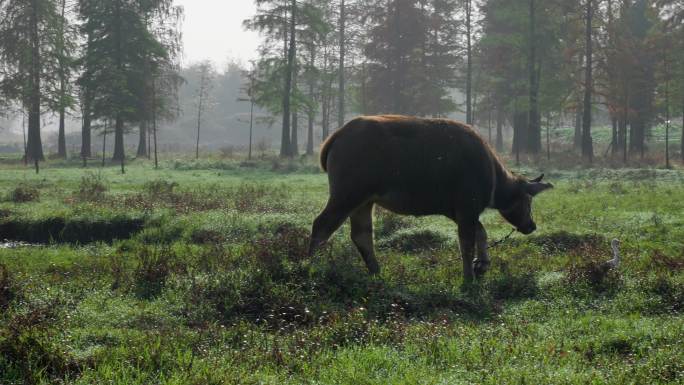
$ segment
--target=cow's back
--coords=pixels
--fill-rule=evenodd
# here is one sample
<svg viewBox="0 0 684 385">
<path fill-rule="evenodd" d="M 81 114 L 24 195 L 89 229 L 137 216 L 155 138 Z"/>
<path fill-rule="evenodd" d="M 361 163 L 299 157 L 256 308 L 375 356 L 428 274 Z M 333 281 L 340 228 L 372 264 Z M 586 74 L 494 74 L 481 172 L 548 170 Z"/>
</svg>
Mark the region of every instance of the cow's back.
<svg viewBox="0 0 684 385">
<path fill-rule="evenodd" d="M 322 162 L 329 175 L 331 194 L 360 195 L 367 196 L 397 212 L 418 215 L 440 214 L 453 216 L 461 212 L 473 210 L 481 212 L 489 202 L 494 184 L 493 170 L 495 159 L 488 145 L 468 125 L 445 119 L 423 119 L 399 116 L 377 116 L 354 119 L 334 134 L 325 144 L 322 153 Z"/>
</svg>

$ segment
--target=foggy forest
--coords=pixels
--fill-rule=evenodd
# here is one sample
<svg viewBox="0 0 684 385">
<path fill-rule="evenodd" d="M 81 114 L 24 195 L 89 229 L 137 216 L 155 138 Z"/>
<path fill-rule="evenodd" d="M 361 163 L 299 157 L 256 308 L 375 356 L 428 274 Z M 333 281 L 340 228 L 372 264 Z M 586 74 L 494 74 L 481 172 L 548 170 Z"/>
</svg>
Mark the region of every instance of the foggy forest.
<svg viewBox="0 0 684 385">
<path fill-rule="evenodd" d="M 684 379 L 684 0 L 229 0 L 0 0 L 0 384 L 676 384 Z"/>
</svg>

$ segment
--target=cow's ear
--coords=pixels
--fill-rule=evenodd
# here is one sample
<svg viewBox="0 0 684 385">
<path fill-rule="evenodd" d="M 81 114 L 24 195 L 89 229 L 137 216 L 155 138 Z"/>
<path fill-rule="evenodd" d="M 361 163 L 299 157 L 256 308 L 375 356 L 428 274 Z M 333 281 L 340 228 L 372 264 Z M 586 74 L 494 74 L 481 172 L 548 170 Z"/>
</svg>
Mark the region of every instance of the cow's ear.
<svg viewBox="0 0 684 385">
<path fill-rule="evenodd" d="M 527 193 L 533 197 L 546 190 L 551 189 L 554 187 L 551 183 L 545 183 L 536 182 L 532 183 L 528 183 L 526 187 Z"/>
<path fill-rule="evenodd" d="M 546 174 L 541 174 L 539 177 L 531 181 L 531 183 L 540 183 L 543 179 L 545 175 Z"/>
</svg>

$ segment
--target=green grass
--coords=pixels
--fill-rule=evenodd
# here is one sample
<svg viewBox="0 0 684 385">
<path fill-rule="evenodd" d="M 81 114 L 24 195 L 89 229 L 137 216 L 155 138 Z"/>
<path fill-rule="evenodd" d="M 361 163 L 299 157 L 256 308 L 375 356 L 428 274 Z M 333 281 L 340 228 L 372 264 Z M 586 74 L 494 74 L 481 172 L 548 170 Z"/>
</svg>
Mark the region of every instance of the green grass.
<svg viewBox="0 0 684 385">
<path fill-rule="evenodd" d="M 167 161 L 157 172 L 144 162 L 133 162 L 124 177 L 113 167 L 87 174 L 74 163 L 48 163 L 39 176 L 18 165 L 6 164 L 0 171 L 0 232 L 12 225 L 17 237 L 42 240 L 43 246 L 0 249 L 0 384 L 520 384 L 659 384 L 684 383 L 684 173 L 680 170 L 640 169 L 544 170 L 557 188 L 535 200 L 535 216 L 540 230 L 530 238 L 518 234 L 492 251 L 492 271 L 474 287 L 463 288 L 455 225 L 442 217 L 409 218 L 376 212 L 376 243 L 383 272 L 379 277 L 369 277 L 348 236 L 348 223 L 333 238 L 329 245 L 311 260 L 305 256 L 308 228 L 327 198 L 327 180 L 311 160 L 286 163 L 212 160 L 208 161 Z M 623 265 L 616 271 L 598 275 L 596 265 L 611 258 L 609 240 L 618 237 L 622 242 Z M 494 212 L 486 212 L 483 219 L 492 240 L 503 238 L 511 228 Z M 12 198 L 18 185 L 38 198 L 19 203 Z M 43 238 L 48 223 L 56 227 Z"/>
</svg>

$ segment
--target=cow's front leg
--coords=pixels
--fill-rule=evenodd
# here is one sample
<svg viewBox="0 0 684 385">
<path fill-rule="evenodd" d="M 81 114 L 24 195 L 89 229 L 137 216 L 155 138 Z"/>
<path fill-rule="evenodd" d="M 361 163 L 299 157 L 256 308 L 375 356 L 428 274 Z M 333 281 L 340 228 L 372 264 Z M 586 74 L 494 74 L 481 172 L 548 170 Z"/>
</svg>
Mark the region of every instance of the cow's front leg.
<svg viewBox="0 0 684 385">
<path fill-rule="evenodd" d="M 476 230 L 477 228 L 474 223 L 468 222 L 461 222 L 458 226 L 459 240 L 463 265 L 464 283 L 469 283 L 473 281 L 474 272 L 473 269 L 473 262 L 475 247 L 475 242 Z"/>
<path fill-rule="evenodd" d="M 485 229 L 483 225 L 478 221 L 476 225 L 475 241 L 477 250 L 477 258 L 473 262 L 473 268 L 475 276 L 479 278 L 483 276 L 488 270 L 490 265 L 490 261 L 488 251 L 488 245 L 487 234 Z"/>
</svg>

